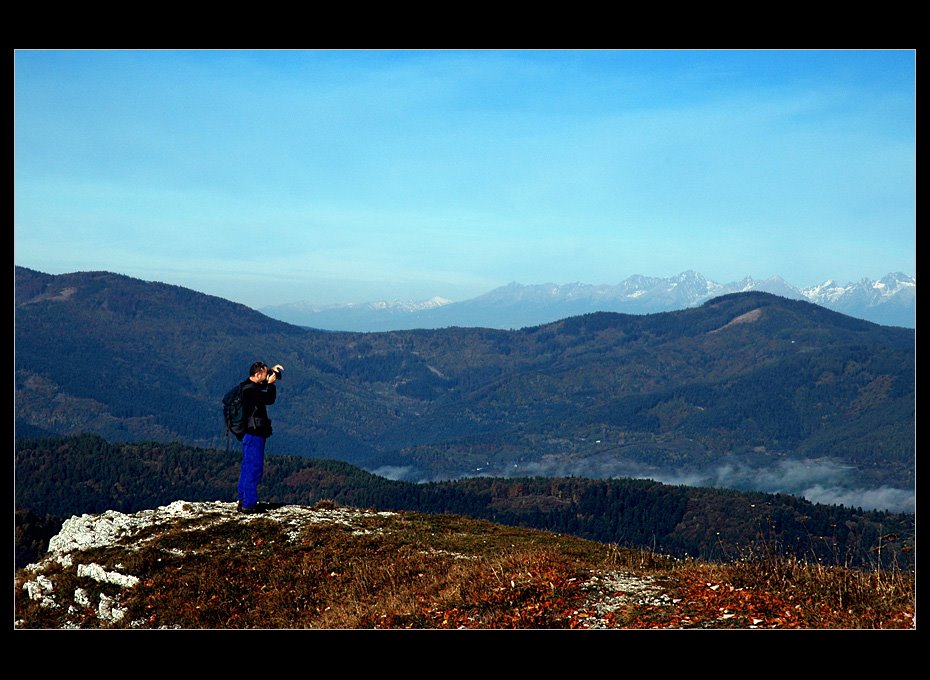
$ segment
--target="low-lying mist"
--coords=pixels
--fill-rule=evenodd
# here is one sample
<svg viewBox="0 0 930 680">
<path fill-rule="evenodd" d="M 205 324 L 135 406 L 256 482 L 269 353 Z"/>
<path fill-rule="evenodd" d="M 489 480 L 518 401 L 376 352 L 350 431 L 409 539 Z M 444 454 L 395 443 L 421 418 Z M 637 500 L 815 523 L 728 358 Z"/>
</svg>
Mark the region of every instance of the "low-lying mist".
<svg viewBox="0 0 930 680">
<path fill-rule="evenodd" d="M 857 484 L 853 469 L 829 459 L 782 459 L 764 467 L 735 459 L 698 469 L 679 470 L 663 469 L 637 462 L 586 458 L 580 460 L 521 463 L 508 469 L 485 467 L 468 476 L 507 477 L 580 477 L 592 479 L 625 478 L 651 479 L 664 484 L 697 487 L 726 488 L 739 491 L 787 494 L 804 498 L 814 503 L 893 512 L 915 513 L 916 490 L 889 487 L 865 488 Z M 385 466 L 371 472 L 390 479 L 421 482 L 446 480 L 421 478 L 411 467 Z"/>
</svg>

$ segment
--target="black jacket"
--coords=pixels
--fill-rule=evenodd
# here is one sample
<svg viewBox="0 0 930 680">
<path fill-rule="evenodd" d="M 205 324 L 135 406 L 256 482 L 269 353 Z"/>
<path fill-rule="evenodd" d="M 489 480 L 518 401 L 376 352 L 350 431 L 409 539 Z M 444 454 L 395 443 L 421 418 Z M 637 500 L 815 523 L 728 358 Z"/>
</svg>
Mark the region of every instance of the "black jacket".
<svg viewBox="0 0 930 680">
<path fill-rule="evenodd" d="M 242 391 L 243 412 L 247 419 L 246 433 L 267 438 L 272 435 L 272 426 L 265 407 L 274 403 L 276 399 L 276 384 L 256 383 L 248 380 L 244 383 Z"/>
</svg>

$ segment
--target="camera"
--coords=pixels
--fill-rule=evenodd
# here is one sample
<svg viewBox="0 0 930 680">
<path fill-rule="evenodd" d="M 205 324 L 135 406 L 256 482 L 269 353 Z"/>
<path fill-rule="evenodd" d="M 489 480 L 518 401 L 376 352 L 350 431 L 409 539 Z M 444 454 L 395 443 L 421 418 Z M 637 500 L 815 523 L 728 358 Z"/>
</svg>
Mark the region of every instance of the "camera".
<svg viewBox="0 0 930 680">
<path fill-rule="evenodd" d="M 268 369 L 268 376 L 273 373 L 275 377 L 275 381 L 281 380 L 283 377 L 284 368 L 281 364 L 277 364 Z"/>
</svg>

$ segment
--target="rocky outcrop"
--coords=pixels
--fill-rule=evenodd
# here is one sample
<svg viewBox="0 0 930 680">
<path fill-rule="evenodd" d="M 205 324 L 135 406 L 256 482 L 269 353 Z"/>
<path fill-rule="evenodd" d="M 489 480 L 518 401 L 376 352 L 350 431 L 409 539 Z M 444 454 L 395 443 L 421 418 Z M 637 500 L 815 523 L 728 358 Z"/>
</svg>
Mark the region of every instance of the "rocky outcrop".
<svg viewBox="0 0 930 680">
<path fill-rule="evenodd" d="M 30 622 L 15 620 L 15 628 L 153 628 L 153 621 L 143 618 L 132 621 L 127 599 L 150 586 L 156 571 L 133 573 L 131 564 L 147 563 L 139 556 L 148 553 L 147 564 L 170 562 L 174 579 L 187 572 L 186 564 L 220 555 L 231 556 L 245 547 L 232 536 L 236 535 L 257 546 L 273 533 L 296 545 L 308 524 L 320 524 L 324 533 L 334 525 L 347 534 L 374 539 L 394 531 L 406 531 L 404 513 L 357 509 L 322 500 L 314 506 L 286 505 L 269 506 L 255 514 L 238 513 L 234 502 L 191 502 L 179 500 L 168 505 L 131 514 L 114 511 L 70 517 L 51 540 L 45 557 L 16 574 L 16 598 L 23 598 Z M 610 613 L 632 604 L 664 608 L 675 604 L 653 576 L 612 571 L 592 573 L 591 578 L 579 584 L 587 598 L 583 607 L 570 614 L 580 628 L 609 628 Z M 412 535 L 418 552 L 438 550 Z M 479 559 L 477 555 L 454 554 L 454 559 Z M 280 532 L 270 532 L 268 521 L 278 523 Z M 253 525 L 245 533 L 231 523 Z M 173 624 L 156 627 L 181 628 Z M 146 597 L 158 597 L 150 591 Z M 502 558 L 495 553 L 495 563 Z"/>
<path fill-rule="evenodd" d="M 100 625 L 105 626 L 122 621 L 127 612 L 120 604 L 120 593 L 137 586 L 140 577 L 117 569 L 108 569 L 88 559 L 89 551 L 96 548 L 118 548 L 134 552 L 169 531 L 202 530 L 214 525 L 230 522 L 254 522 L 260 519 L 269 520 L 293 526 L 295 531 L 306 523 L 325 523 L 341 524 L 357 532 L 371 531 L 358 525 L 359 519 L 374 515 L 389 516 L 395 514 L 319 504 L 313 507 L 290 505 L 271 507 L 260 513 L 244 514 L 237 512 L 236 503 L 218 502 L 191 502 L 179 500 L 168 505 L 131 514 L 113 511 L 75 516 L 64 522 L 61 531 L 50 540 L 48 552 L 38 563 L 28 565 L 23 571 L 25 578 L 16 596 L 26 596 L 44 608 L 63 609 L 73 618 L 62 627 L 87 627 L 86 618 L 95 615 Z M 59 584 L 65 581 L 80 584 L 65 593 Z M 130 622 L 130 626 L 142 626 L 144 622 Z"/>
</svg>

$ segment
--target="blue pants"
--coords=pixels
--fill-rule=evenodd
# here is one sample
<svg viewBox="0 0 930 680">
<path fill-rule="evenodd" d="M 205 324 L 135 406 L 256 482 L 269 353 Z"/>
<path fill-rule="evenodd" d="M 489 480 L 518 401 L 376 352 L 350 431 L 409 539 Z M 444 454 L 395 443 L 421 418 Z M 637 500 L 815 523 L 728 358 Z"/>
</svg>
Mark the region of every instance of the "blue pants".
<svg viewBox="0 0 930 680">
<path fill-rule="evenodd" d="M 262 478 L 263 472 L 265 444 L 265 438 L 249 434 L 245 434 L 242 441 L 243 453 L 238 486 L 238 499 L 244 508 L 253 508 L 257 503 L 257 487 Z"/>
</svg>

